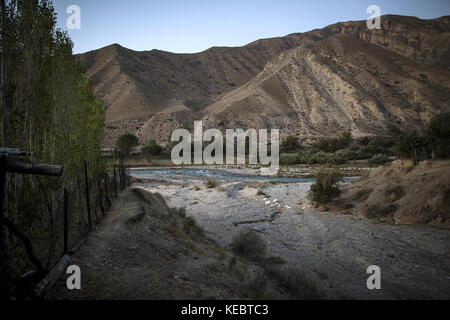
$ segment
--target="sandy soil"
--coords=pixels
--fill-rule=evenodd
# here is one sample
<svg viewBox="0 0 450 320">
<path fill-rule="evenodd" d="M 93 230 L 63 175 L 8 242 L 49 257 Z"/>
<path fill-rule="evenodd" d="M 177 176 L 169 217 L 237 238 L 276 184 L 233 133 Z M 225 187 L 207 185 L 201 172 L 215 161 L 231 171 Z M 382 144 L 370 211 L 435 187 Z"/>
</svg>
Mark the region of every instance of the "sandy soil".
<svg viewBox="0 0 450 320">
<path fill-rule="evenodd" d="M 223 183 L 212 189 L 207 189 L 203 180 L 190 179 L 185 181 L 155 182 L 140 183 L 140 187 L 153 192 L 157 192 L 164 196 L 171 207 L 185 207 L 188 215 L 194 217 L 206 231 L 208 236 L 214 239 L 222 246 L 228 246 L 235 235 L 244 230 L 250 229 L 259 233 L 268 244 L 269 254 L 281 257 L 289 265 L 301 271 L 307 279 L 313 283 L 323 298 L 388 299 L 420 299 L 425 298 L 450 299 L 450 231 L 426 226 L 413 226 L 380 224 L 351 215 L 343 215 L 330 212 L 322 212 L 310 207 L 306 199 L 310 184 L 306 183 L 293 184 L 249 183 L 238 182 L 232 183 Z M 377 265 L 381 268 L 382 278 L 382 290 L 367 290 L 366 282 L 368 275 L 365 270 L 371 265 Z M 269 196 L 257 195 L 258 189 Z M 270 199 L 271 205 L 265 205 Z M 279 205 L 273 205 L 275 199 Z"/>
</svg>

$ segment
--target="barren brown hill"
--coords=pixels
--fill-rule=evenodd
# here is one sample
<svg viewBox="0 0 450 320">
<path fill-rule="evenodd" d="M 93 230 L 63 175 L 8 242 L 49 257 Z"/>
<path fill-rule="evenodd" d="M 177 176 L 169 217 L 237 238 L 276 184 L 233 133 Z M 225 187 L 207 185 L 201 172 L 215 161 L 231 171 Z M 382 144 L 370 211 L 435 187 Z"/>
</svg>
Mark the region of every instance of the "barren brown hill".
<svg viewBox="0 0 450 320">
<path fill-rule="evenodd" d="M 423 224 L 438 225 L 444 227 L 450 227 L 450 161 L 446 160 L 427 160 L 414 167 L 410 161 L 402 160 L 397 160 L 375 169 L 358 181 L 344 187 L 343 193 L 336 203 L 340 208 L 346 208 L 348 213 L 354 213 L 371 220 L 398 224 Z"/>
<path fill-rule="evenodd" d="M 113 145 L 117 135 L 126 131 L 136 133 L 143 142 L 155 137 L 159 142 L 167 142 L 172 130 L 179 127 L 192 128 L 194 119 L 203 119 L 207 127 L 230 128 L 280 128 L 282 137 L 291 134 L 307 138 L 338 134 L 344 130 L 351 130 L 356 137 L 384 132 L 389 124 L 419 128 L 436 113 L 449 110 L 450 86 L 450 16 L 425 21 L 410 16 L 382 16 L 382 30 L 368 30 L 364 21 L 338 23 L 319 30 L 289 35 L 285 37 L 259 40 L 242 47 L 229 48 L 214 47 L 198 54 L 175 54 L 156 50 L 137 52 L 115 45 L 86 53 L 79 56 L 94 84 L 96 93 L 107 105 L 107 132 L 104 145 Z"/>
</svg>

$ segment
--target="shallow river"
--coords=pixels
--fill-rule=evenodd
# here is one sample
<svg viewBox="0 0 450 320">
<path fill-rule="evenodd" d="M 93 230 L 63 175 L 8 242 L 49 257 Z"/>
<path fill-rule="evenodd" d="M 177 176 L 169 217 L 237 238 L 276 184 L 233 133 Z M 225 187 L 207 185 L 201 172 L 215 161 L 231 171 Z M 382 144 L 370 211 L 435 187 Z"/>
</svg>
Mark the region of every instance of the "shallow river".
<svg viewBox="0 0 450 320">
<path fill-rule="evenodd" d="M 239 182 L 254 181 L 273 181 L 287 183 L 293 183 L 314 182 L 313 178 L 284 177 L 256 175 L 231 172 L 226 170 L 212 169 L 186 168 L 181 168 L 179 169 L 132 169 L 128 171 L 129 174 L 137 178 L 146 179 L 161 179 L 165 177 L 169 177 L 180 178 L 184 177 L 213 179 L 220 181 L 235 181 Z M 354 177 L 346 177 L 343 181 L 351 181 L 357 178 Z"/>
</svg>

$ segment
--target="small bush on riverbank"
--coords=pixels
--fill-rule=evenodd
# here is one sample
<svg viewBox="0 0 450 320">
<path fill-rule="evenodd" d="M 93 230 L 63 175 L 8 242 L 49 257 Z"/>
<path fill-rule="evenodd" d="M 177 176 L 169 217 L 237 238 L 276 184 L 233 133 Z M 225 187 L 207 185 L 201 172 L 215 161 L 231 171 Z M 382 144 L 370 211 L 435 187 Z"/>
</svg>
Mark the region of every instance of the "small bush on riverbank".
<svg viewBox="0 0 450 320">
<path fill-rule="evenodd" d="M 284 153 L 280 155 L 280 163 L 283 165 L 292 165 L 299 164 L 303 162 L 299 154 L 288 154 Z"/>
<path fill-rule="evenodd" d="M 217 185 L 218 185 L 216 181 L 211 179 L 208 179 L 205 183 L 207 188 L 209 188 L 209 189 L 217 187 Z"/>
<path fill-rule="evenodd" d="M 141 150 L 141 154 L 146 157 L 149 158 L 153 156 L 157 156 L 161 154 L 163 150 L 163 147 L 158 144 L 155 140 L 151 140 L 143 146 Z"/>
<path fill-rule="evenodd" d="M 266 196 L 266 194 L 260 189 L 258 189 L 256 195 L 259 196 Z"/>
<path fill-rule="evenodd" d="M 239 234 L 240 235 L 235 236 L 231 244 L 232 250 L 236 255 L 249 259 L 249 260 L 258 261 L 262 260 L 265 256 L 266 252 L 266 245 L 259 235 L 251 231 L 247 231 Z"/>
<path fill-rule="evenodd" d="M 315 174 L 315 183 L 311 187 L 308 197 L 316 205 L 328 203 L 331 199 L 339 195 L 340 191 L 337 184 L 342 178 L 341 174 L 338 170 L 332 169 L 322 169 Z"/>
<path fill-rule="evenodd" d="M 387 163 L 389 161 L 389 157 L 387 155 L 378 153 L 380 154 L 378 154 L 374 155 L 369 161 L 369 163 L 374 164 L 381 165 Z"/>
</svg>

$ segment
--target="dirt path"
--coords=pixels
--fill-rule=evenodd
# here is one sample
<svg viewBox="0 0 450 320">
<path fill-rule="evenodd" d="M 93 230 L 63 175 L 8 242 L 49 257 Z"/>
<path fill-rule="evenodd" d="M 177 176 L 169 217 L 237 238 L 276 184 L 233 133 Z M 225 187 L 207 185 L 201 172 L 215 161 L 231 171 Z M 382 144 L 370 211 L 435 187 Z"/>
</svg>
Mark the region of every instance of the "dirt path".
<svg viewBox="0 0 450 320">
<path fill-rule="evenodd" d="M 388 299 L 420 299 L 425 298 L 450 299 L 450 231 L 426 226 L 408 226 L 377 224 L 349 215 L 338 215 L 328 212 L 320 212 L 311 208 L 307 208 L 301 202 L 305 200 L 310 185 L 306 183 L 296 184 L 257 185 L 246 183 L 225 183 L 214 189 L 206 189 L 202 180 L 190 180 L 168 184 L 155 183 L 142 185 L 145 189 L 161 193 L 172 207 L 186 207 L 187 214 L 194 217 L 210 236 L 223 246 L 229 245 L 234 235 L 244 230 L 250 229 L 259 233 L 268 244 L 270 255 L 279 256 L 291 266 L 300 270 L 316 287 L 323 298 Z M 382 290 L 367 290 L 366 282 L 368 275 L 365 270 L 371 265 L 377 265 L 381 268 L 382 280 Z M 272 202 L 275 197 L 283 208 L 266 206 L 264 196 L 257 196 L 256 191 L 262 188 Z M 193 188 L 194 184 L 202 188 L 196 192 Z"/>
</svg>

